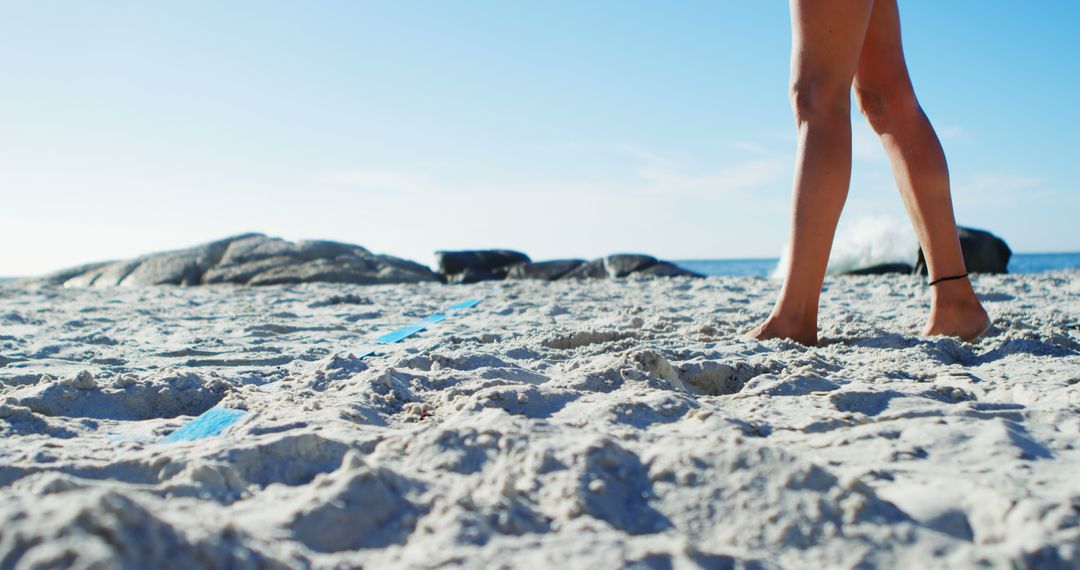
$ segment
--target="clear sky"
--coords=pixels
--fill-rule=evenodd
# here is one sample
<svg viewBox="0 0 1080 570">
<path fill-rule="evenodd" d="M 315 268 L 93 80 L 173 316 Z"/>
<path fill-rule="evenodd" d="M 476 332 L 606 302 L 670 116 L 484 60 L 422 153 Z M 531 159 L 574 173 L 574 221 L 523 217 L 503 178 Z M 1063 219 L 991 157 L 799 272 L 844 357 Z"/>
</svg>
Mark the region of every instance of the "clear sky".
<svg viewBox="0 0 1080 570">
<path fill-rule="evenodd" d="M 279 1 L 0 1 L 0 275 L 33 274 L 87 261 L 124 257 L 255 230 L 288 238 L 336 239 L 430 264 L 434 249 L 505 247 L 520 249 L 538 259 L 639 251 L 670 258 L 777 257 L 786 239 L 794 136 L 787 95 L 790 32 L 787 3 L 779 1 L 482 0 Z M 952 173 L 958 222 L 998 233 L 1018 252 L 1080 251 L 1080 152 L 1080 2 L 1065 0 L 1031 3 L 973 0 L 901 2 L 904 38 L 916 91 L 943 139 Z M 854 180 L 842 224 L 869 217 L 906 219 L 883 154 L 863 120 L 855 121 Z"/>
</svg>

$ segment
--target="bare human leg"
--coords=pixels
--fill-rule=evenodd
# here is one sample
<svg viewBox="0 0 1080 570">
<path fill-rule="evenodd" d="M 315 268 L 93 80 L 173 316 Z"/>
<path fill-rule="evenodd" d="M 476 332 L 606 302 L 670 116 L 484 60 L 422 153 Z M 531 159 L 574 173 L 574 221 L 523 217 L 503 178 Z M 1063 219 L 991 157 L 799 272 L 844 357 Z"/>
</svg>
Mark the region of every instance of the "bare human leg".
<svg viewBox="0 0 1080 570">
<path fill-rule="evenodd" d="M 778 300 L 766 321 L 743 336 L 756 339 L 788 338 L 807 345 L 816 345 L 818 302 L 836 227 L 847 196 L 851 170 L 850 92 L 872 10 L 873 0 L 791 0 L 792 37 L 791 99 L 798 130 L 798 147 L 794 180 L 790 262 Z"/>
<path fill-rule="evenodd" d="M 891 162 L 896 182 L 927 260 L 930 280 L 966 273 L 954 219 L 946 159 L 937 135 L 915 96 L 902 49 L 899 15 L 896 0 L 875 0 L 854 80 L 855 94 L 861 110 L 880 137 Z M 984 331 L 989 324 L 989 318 L 977 298 L 968 279 L 945 281 L 931 287 L 931 313 L 923 335 L 946 335 L 968 340 Z"/>
</svg>

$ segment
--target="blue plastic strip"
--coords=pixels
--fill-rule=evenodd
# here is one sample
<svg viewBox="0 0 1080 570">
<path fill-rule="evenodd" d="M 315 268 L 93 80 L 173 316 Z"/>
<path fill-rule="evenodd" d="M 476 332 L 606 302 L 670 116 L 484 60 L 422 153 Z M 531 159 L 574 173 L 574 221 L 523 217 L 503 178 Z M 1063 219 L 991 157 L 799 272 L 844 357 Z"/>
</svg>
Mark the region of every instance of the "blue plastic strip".
<svg viewBox="0 0 1080 570">
<path fill-rule="evenodd" d="M 388 344 L 398 342 L 422 331 L 432 325 L 446 320 L 448 316 L 465 309 L 475 306 L 481 302 L 481 298 L 469 298 L 447 308 L 446 312 L 433 314 L 425 318 L 385 334 L 375 339 L 376 344 Z M 376 349 L 372 348 L 366 348 L 355 356 L 362 359 L 375 353 Z"/>
<path fill-rule="evenodd" d="M 397 342 L 415 334 L 425 329 L 427 325 L 417 324 L 408 325 L 381 336 L 376 339 L 376 343 L 384 344 Z"/>
<path fill-rule="evenodd" d="M 481 298 L 470 298 L 449 307 L 448 310 L 451 311 L 455 311 L 470 308 L 475 306 L 481 302 Z"/>
<path fill-rule="evenodd" d="M 192 441 L 218 435 L 247 415 L 246 411 L 215 406 L 164 438 L 163 442 Z"/>
</svg>

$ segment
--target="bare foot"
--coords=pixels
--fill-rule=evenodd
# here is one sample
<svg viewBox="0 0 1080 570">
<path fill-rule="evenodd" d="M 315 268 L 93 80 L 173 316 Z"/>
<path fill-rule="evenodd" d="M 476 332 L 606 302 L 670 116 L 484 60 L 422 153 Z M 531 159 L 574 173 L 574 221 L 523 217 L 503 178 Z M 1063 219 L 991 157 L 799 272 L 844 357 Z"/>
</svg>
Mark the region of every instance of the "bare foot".
<svg viewBox="0 0 1080 570">
<path fill-rule="evenodd" d="M 991 320 L 981 305 L 977 301 L 973 303 L 953 304 L 938 304 L 933 307 L 927 324 L 922 333 L 926 337 L 940 335 L 956 337 L 966 342 L 974 341 L 990 328 Z"/>
<path fill-rule="evenodd" d="M 766 340 L 776 338 L 788 339 L 807 346 L 817 346 L 816 326 L 806 327 L 798 323 L 784 322 L 771 316 L 760 325 L 742 334 L 741 338 L 747 339 Z"/>
</svg>

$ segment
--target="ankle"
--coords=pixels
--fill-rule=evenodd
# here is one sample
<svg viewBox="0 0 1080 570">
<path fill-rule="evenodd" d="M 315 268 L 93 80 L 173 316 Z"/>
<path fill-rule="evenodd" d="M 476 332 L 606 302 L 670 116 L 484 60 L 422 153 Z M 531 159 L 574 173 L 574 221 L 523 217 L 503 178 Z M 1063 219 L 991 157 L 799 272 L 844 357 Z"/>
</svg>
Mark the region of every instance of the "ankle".
<svg viewBox="0 0 1080 570">
<path fill-rule="evenodd" d="M 987 312 L 973 292 L 968 295 L 936 296 L 932 301 L 929 319 L 931 326 L 935 323 L 950 323 L 957 322 L 982 321 L 989 318 Z"/>
<path fill-rule="evenodd" d="M 811 316 L 773 311 L 766 319 L 766 325 L 777 330 L 781 330 L 795 332 L 802 332 L 806 330 L 816 330 L 816 315 Z"/>
<path fill-rule="evenodd" d="M 967 290 L 947 291 L 935 292 L 931 298 L 931 306 L 933 309 L 957 311 L 963 311 L 981 308 L 981 304 L 977 296 L 969 286 Z"/>
<path fill-rule="evenodd" d="M 963 294 L 953 295 L 940 295 L 932 297 L 931 302 L 931 306 L 935 308 L 957 310 L 962 310 L 982 306 L 975 294 L 971 293 L 970 295 Z"/>
<path fill-rule="evenodd" d="M 967 278 L 940 282 L 930 287 L 932 307 L 967 308 L 981 305 L 970 282 Z"/>
</svg>

